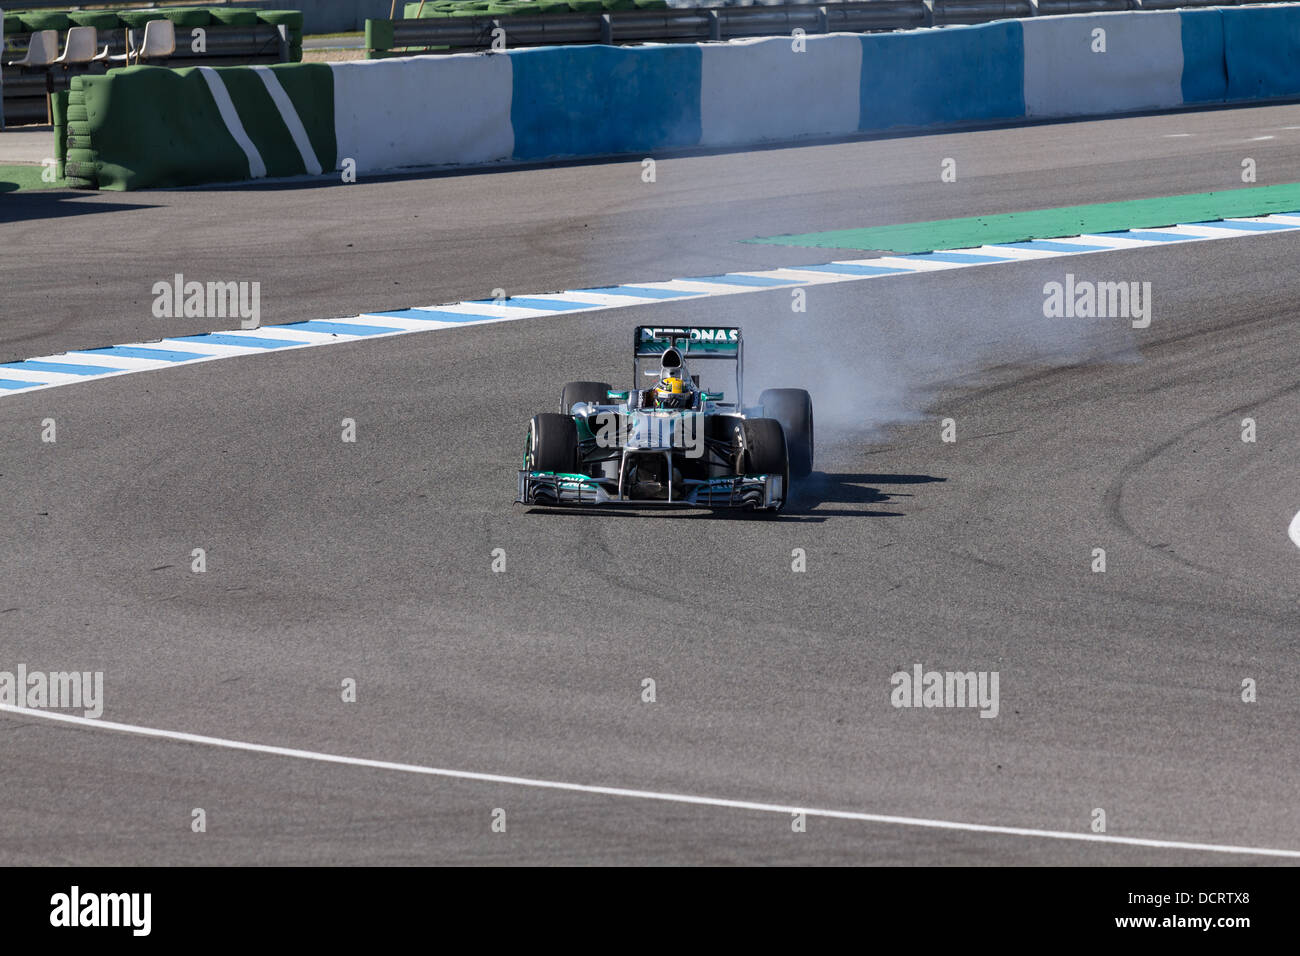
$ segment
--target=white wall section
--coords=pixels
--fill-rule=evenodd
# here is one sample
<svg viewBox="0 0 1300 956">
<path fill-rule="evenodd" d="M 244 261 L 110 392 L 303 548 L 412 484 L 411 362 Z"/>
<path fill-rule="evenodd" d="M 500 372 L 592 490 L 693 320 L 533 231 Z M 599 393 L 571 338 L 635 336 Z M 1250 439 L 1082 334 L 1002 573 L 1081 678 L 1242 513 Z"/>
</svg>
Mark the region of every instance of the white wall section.
<svg viewBox="0 0 1300 956">
<path fill-rule="evenodd" d="M 512 69 L 510 56 L 467 54 L 331 63 L 334 72 L 335 126 L 338 160 L 355 159 L 358 173 L 411 166 L 471 164 L 509 159 L 515 145 L 511 121 Z"/>
</svg>

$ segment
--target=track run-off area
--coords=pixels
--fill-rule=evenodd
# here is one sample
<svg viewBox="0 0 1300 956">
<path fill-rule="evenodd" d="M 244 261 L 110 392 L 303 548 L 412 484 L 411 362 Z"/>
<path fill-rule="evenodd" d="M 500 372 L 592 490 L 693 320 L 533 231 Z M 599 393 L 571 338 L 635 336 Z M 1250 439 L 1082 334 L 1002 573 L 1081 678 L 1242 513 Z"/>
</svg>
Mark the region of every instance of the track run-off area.
<svg viewBox="0 0 1300 956">
<path fill-rule="evenodd" d="M 0 861 L 7 863 L 1287 863 L 1300 853 L 1297 561 L 1300 327 L 1294 271 L 1300 235 L 1282 230 L 1211 241 L 1116 243 L 1114 248 L 872 279 L 791 284 L 472 324 L 203 362 L 4 395 L 0 419 L 0 670 L 103 672 L 102 716 L 1 706 Z M 875 258 L 880 253 L 745 240 L 1234 189 L 1249 157 L 1262 186 L 1299 181 L 1300 106 L 1270 106 L 658 158 L 652 183 L 639 159 L 439 175 L 121 194 L 11 194 L 0 200 L 6 298 L 0 362 L 229 330 L 230 321 L 153 316 L 154 283 L 173 279 L 260 282 L 262 324 L 281 326 L 424 306 L 681 281 Z M 817 464 L 775 520 L 686 513 L 554 513 L 511 505 L 525 426 L 534 413 L 554 410 L 564 381 L 593 378 L 626 387 L 634 325 L 742 325 L 748 387 L 806 386 L 817 408 Z M 997 709 L 893 706 L 891 675 L 921 670 L 998 673 Z M 1151 320 L 1044 314 L 1050 283 L 1138 283 Z"/>
</svg>

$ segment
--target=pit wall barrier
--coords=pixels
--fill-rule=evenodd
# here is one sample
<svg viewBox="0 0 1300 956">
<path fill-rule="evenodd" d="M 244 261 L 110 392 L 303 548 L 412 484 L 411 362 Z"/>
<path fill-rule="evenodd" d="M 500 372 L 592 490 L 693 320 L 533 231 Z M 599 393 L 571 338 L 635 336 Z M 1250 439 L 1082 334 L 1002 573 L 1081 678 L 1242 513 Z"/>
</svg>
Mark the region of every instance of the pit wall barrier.
<svg viewBox="0 0 1300 956">
<path fill-rule="evenodd" d="M 637 154 L 691 147 L 734 147 L 900 129 L 930 129 L 1300 97 L 1300 3 L 1273 6 L 1060 16 L 880 34 L 846 34 L 627 47 L 583 45 L 319 64 L 179 70 L 139 67 L 75 79 L 69 102 L 67 174 L 78 185 L 123 189 L 245 180 L 335 170 L 361 175 L 409 167 L 457 166 Z"/>
</svg>

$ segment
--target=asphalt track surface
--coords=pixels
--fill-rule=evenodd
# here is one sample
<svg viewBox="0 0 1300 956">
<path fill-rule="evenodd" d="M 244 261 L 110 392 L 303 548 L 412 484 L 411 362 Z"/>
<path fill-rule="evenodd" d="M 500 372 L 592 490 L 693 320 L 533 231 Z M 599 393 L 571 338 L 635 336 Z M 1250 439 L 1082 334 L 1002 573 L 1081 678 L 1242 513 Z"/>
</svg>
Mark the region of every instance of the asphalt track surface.
<svg viewBox="0 0 1300 956">
<path fill-rule="evenodd" d="M 1300 850 L 1300 613 L 1289 521 L 1300 507 L 1300 316 L 1295 275 L 1300 236 L 1281 234 L 818 287 L 795 315 L 788 290 L 467 328 L 226 361 L 58 388 L 0 400 L 0 668 L 104 670 L 105 720 L 371 760 L 792 806 L 1085 834 L 1098 807 L 1112 836 Z M 1300 106 L 1168 115 L 663 159 L 651 185 L 632 161 L 329 185 L 3 198 L 3 359 L 207 330 L 210 323 L 150 317 L 150 286 L 172 275 L 262 280 L 266 324 L 461 299 L 826 261 L 826 250 L 739 244 L 754 236 L 1230 188 L 1251 156 L 1264 183 L 1296 180 Z M 794 834 L 787 814 L 402 773 L 157 739 L 1 713 L 0 863 L 489 863 L 1268 864 L 1294 860 L 819 818 Z M 524 426 L 570 378 L 627 379 L 632 325 L 742 323 L 751 352 L 750 384 L 808 385 L 819 410 L 817 471 L 778 520 L 656 514 L 555 514 L 511 506 Z M 1153 324 L 1043 318 L 1043 285 L 1065 274 L 1153 283 Z M 935 670 L 998 670 L 1001 713 L 892 708 L 889 675 L 918 663 Z M 938 183 L 944 157 L 958 160 L 958 183 Z M 1258 681 L 1258 703 L 1240 702 L 1242 679 Z M 357 443 L 339 441 L 343 417 L 357 420 Z M 44 418 L 57 420 L 58 443 L 39 442 Z M 1244 417 L 1257 420 L 1258 442 L 1239 440 Z M 357 680 L 358 702 L 340 701 L 342 679 Z M 207 549 L 206 574 L 188 568 L 195 547 Z M 190 832 L 194 807 L 206 809 L 207 833 Z M 507 811 L 507 833 L 490 831 L 493 808 Z M 941 418 L 955 420 L 957 442 L 940 441 Z M 792 549 L 806 549 L 807 572 L 791 572 Z M 657 702 L 641 702 L 642 679 L 656 680 Z M 491 572 L 493 548 L 506 550 L 506 572 Z"/>
</svg>

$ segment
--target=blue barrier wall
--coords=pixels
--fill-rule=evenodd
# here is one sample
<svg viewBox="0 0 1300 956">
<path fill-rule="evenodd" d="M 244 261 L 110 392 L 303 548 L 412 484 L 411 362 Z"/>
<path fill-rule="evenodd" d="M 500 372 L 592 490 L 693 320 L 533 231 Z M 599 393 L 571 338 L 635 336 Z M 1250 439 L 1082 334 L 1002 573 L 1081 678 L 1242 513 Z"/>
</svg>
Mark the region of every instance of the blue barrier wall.
<svg viewBox="0 0 1300 956">
<path fill-rule="evenodd" d="M 1218 8 L 1180 12 L 1183 58 L 1182 89 L 1184 103 L 1188 104 L 1225 101 L 1227 94 L 1227 78 L 1222 14 Z"/>
<path fill-rule="evenodd" d="M 1003 21 L 979 26 L 954 26 L 935 31 L 862 35 L 863 52 L 860 91 L 860 131 L 1014 119 L 1025 115 L 1023 31 L 1019 21 Z"/>
<path fill-rule="evenodd" d="M 552 47 L 512 51 L 513 95 L 511 106 L 515 159 L 631 153 L 697 145 L 701 138 L 701 49 L 694 45 L 629 48 L 601 46 Z"/>
<path fill-rule="evenodd" d="M 1300 8 L 1271 8 L 1243 9 L 1229 8 L 1221 10 L 1227 69 L 1227 100 L 1263 99 L 1294 96 L 1300 93 Z"/>
</svg>

